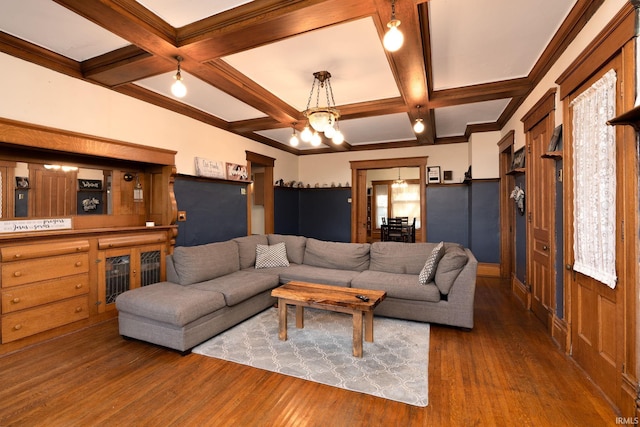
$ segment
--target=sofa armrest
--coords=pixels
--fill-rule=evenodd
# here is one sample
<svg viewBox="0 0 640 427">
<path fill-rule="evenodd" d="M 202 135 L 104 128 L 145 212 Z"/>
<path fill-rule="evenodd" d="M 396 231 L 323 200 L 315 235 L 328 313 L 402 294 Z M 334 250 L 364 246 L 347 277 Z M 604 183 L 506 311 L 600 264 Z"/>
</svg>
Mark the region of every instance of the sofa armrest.
<svg viewBox="0 0 640 427">
<path fill-rule="evenodd" d="M 447 297 L 451 312 L 450 314 L 456 317 L 455 325 L 460 325 L 470 329 L 473 328 L 474 321 L 473 317 L 476 282 L 478 261 L 469 249 L 464 248 L 469 258 L 467 263 L 454 282 Z"/>
</svg>

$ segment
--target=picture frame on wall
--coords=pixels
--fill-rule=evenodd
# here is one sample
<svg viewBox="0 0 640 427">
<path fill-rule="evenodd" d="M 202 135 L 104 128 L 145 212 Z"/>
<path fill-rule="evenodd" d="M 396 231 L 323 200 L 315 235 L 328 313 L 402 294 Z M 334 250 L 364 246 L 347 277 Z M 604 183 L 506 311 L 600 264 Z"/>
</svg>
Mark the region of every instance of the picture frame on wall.
<svg viewBox="0 0 640 427">
<path fill-rule="evenodd" d="M 441 183 L 440 166 L 428 166 L 427 169 L 427 182 L 430 184 L 437 183 Z"/>
<path fill-rule="evenodd" d="M 227 179 L 229 180 L 244 181 L 248 181 L 248 175 L 247 166 L 233 163 L 228 163 L 227 161 L 226 165 L 227 173 Z"/>
<path fill-rule="evenodd" d="M 22 190 L 31 188 L 30 187 L 29 178 L 27 177 L 15 177 L 16 183 L 16 189 Z"/>
<path fill-rule="evenodd" d="M 550 139 L 550 142 L 546 151 L 550 153 L 562 150 L 562 124 L 556 127 Z"/>
<path fill-rule="evenodd" d="M 202 177 L 213 178 L 226 179 L 225 164 L 223 161 L 216 161 L 207 159 L 200 157 L 195 157 L 195 165 L 196 175 Z"/>
<path fill-rule="evenodd" d="M 525 153 L 524 146 L 518 150 L 514 152 L 511 165 L 511 169 L 513 170 L 520 169 L 525 167 Z"/>
</svg>

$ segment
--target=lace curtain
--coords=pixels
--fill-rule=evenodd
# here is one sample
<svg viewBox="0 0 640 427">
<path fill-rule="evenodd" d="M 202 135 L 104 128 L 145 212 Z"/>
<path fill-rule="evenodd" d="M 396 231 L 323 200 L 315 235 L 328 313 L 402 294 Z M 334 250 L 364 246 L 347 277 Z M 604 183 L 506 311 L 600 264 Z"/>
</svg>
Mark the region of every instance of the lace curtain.
<svg viewBox="0 0 640 427">
<path fill-rule="evenodd" d="M 616 216 L 616 159 L 615 128 L 605 123 L 615 116 L 616 86 L 616 74 L 614 70 L 610 70 L 599 80 L 572 101 L 573 113 L 573 161 L 574 239 L 573 243 L 575 259 L 574 270 L 589 276 L 613 288 L 616 284 L 615 256 Z"/>
</svg>

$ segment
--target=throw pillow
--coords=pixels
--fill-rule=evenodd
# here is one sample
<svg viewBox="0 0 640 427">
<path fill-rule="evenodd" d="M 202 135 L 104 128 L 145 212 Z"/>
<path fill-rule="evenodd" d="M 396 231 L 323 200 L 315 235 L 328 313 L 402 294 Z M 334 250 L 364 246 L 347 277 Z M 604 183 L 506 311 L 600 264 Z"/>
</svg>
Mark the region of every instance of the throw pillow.
<svg viewBox="0 0 640 427">
<path fill-rule="evenodd" d="M 284 242 L 273 245 L 266 245 L 256 244 L 256 259 L 255 268 L 257 269 L 264 268 L 289 266 L 289 263 L 286 252 L 286 247 Z"/>
<path fill-rule="evenodd" d="M 438 263 L 444 254 L 444 242 L 439 242 L 436 246 L 432 251 L 426 261 L 424 266 L 421 271 L 419 275 L 419 283 L 424 285 L 430 282 L 434 279 Z"/>
</svg>

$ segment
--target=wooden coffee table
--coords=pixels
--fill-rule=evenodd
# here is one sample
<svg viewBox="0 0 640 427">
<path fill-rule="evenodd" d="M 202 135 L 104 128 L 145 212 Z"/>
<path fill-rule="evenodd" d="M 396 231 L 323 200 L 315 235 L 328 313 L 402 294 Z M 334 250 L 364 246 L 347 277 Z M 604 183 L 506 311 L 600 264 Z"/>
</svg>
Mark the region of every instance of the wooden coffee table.
<svg viewBox="0 0 640 427">
<path fill-rule="evenodd" d="M 353 356 L 362 358 L 363 348 L 363 325 L 364 327 L 364 337 L 367 342 L 373 342 L 373 310 L 386 296 L 386 292 L 380 291 L 324 285 L 304 282 L 292 281 L 273 290 L 271 295 L 278 298 L 279 324 L 279 340 L 287 340 L 287 305 L 296 305 L 296 328 L 304 328 L 304 307 L 309 307 L 350 314 L 353 316 Z M 364 296 L 368 301 L 361 300 L 356 296 Z"/>
</svg>

